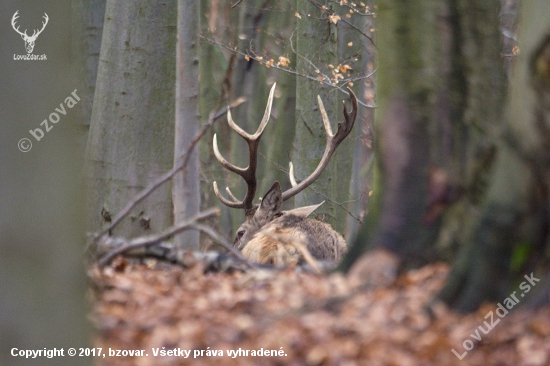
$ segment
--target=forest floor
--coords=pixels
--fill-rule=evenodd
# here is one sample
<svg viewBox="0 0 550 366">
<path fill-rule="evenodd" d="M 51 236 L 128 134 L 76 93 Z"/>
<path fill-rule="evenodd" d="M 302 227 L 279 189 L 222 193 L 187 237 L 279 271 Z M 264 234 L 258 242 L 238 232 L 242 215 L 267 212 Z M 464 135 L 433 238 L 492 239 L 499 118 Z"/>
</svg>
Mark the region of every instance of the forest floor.
<svg viewBox="0 0 550 366">
<path fill-rule="evenodd" d="M 290 269 L 278 272 L 263 270 L 227 273 L 205 272 L 201 263 L 187 268 L 149 260 L 138 265 L 118 257 L 112 265 L 101 270 L 95 267 L 90 270 L 92 309 L 90 317 L 95 327 L 95 347 L 102 347 L 105 358 L 95 358 L 98 365 L 390 365 L 408 366 L 421 365 L 550 365 L 550 308 L 531 311 L 495 312 L 497 304 L 486 304 L 474 314 L 461 315 L 451 312 L 440 304 L 433 304 L 428 312 L 427 306 L 444 283 L 448 270 L 446 264 L 435 264 L 402 274 L 391 287 L 365 289 L 357 278 L 340 274 L 321 275 L 298 273 Z M 127 353 L 131 350 L 144 350 L 141 357 L 109 356 L 109 349 Z M 266 351 L 275 356 L 263 356 Z"/>
</svg>

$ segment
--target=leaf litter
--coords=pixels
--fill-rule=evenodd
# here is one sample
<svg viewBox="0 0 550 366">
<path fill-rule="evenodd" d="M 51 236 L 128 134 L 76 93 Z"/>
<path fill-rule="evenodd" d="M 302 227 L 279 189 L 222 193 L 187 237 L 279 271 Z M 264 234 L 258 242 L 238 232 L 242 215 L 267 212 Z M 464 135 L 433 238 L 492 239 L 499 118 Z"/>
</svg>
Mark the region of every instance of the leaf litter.
<svg viewBox="0 0 550 366">
<path fill-rule="evenodd" d="M 96 358 L 97 365 L 347 365 L 397 365 L 401 366 L 460 365 L 550 365 L 550 307 L 533 311 L 514 311 L 502 318 L 500 323 L 478 341 L 470 336 L 483 323 L 488 312 L 495 309 L 495 304 L 486 304 L 473 314 L 456 314 L 433 300 L 443 285 L 449 270 L 447 264 L 433 264 L 400 275 L 392 286 L 381 288 L 371 288 L 356 285 L 362 281 L 337 273 L 319 275 L 287 269 L 282 271 L 256 270 L 227 273 L 205 272 L 205 267 L 199 263 L 187 268 L 153 260 L 136 263 L 119 256 L 110 266 L 101 269 L 93 266 L 89 271 L 92 310 L 89 316 L 95 328 L 94 345 L 104 350 L 145 350 L 143 357 L 114 357 Z M 286 356 L 228 356 L 227 350 L 283 350 Z M 189 357 L 153 355 L 152 349 L 163 349 L 176 349 L 193 350 Z M 194 350 L 223 351 L 224 356 L 193 356 Z M 462 356 L 465 351 L 463 344 L 468 338 L 475 346 L 460 360 L 451 350 Z"/>
</svg>

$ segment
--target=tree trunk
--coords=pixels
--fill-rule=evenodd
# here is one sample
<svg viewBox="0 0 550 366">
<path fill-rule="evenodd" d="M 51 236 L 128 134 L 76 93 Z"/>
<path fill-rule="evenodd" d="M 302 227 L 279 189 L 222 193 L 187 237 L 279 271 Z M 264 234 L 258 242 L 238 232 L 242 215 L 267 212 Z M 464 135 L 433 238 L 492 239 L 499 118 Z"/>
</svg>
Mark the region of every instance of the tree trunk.
<svg viewBox="0 0 550 366">
<path fill-rule="evenodd" d="M 348 208 L 351 213 L 347 218 L 345 237 L 352 238 L 356 236 L 362 220 L 366 218 L 374 159 L 372 126 L 374 117 L 374 109 L 365 107 L 360 104 L 355 127 L 348 138 L 350 147 L 349 156 L 353 156 L 351 170 L 351 177 L 348 189 L 348 196 L 342 199 L 349 202 Z M 374 56 L 375 50 L 373 42 L 346 24 L 344 31 L 339 30 L 338 37 L 339 55 L 340 63 L 347 61 L 353 68 L 354 75 L 371 74 L 374 70 Z M 359 98 L 372 106 L 374 103 L 374 78 L 370 77 L 356 82 Z M 349 22 L 367 35 L 375 27 L 374 18 L 361 16 L 352 16 Z M 367 2 L 368 7 L 373 8 L 373 0 Z M 341 157 L 347 155 L 342 151 L 338 151 Z M 342 187 L 344 193 L 347 187 Z"/>
<path fill-rule="evenodd" d="M 89 365 L 90 357 L 67 357 L 67 348 L 90 347 L 91 328 L 86 318 L 87 311 L 85 270 L 82 261 L 85 228 L 81 173 L 80 147 L 77 140 L 82 126 L 77 109 L 83 101 L 73 68 L 72 46 L 67 35 L 72 33 L 71 16 L 71 1 L 57 1 L 46 4 L 33 2 L 2 2 L 5 31 L 0 32 L 0 41 L 5 57 L 0 58 L 1 81 L 0 86 L 0 157 L 0 189 L 2 193 L 0 211 L 0 365 Z M 43 33 L 38 37 L 33 51 L 35 55 L 47 54 L 47 61 L 31 61 L 13 60 L 12 55 L 26 54 L 23 39 L 9 27 L 9 20 L 18 9 L 22 28 L 40 28 L 45 11 L 50 19 Z M 12 347 L 21 350 L 65 349 L 65 357 L 30 359 L 11 356 Z M 64 102 L 75 91 L 81 100 L 71 107 Z M 28 130 L 33 130 L 40 139 L 34 138 Z M 57 113 L 60 119 L 54 124 L 55 117 L 52 113 Z M 65 110 L 66 114 L 56 112 L 54 108 Z"/>
<path fill-rule="evenodd" d="M 79 0 L 72 2 L 73 9 L 75 33 L 79 37 L 75 37 L 77 61 L 77 75 L 80 81 L 79 94 L 81 100 L 78 105 L 83 124 L 88 125 L 90 124 L 98 67 L 105 14 L 106 0 Z"/>
<path fill-rule="evenodd" d="M 89 210 L 91 229 L 96 232 L 131 199 L 148 184 L 173 167 L 174 117 L 174 99 L 176 24 L 176 1 L 139 1 L 128 2 L 108 1 L 107 5 L 100 59 L 87 151 L 87 170 L 90 192 Z M 171 186 L 166 184 L 153 193 L 149 198 L 134 209 L 129 220 L 123 221 L 114 231 L 117 235 L 133 237 L 160 230 L 170 225 L 172 216 Z"/>
<path fill-rule="evenodd" d="M 200 209 L 199 158 L 198 147 L 191 152 L 187 150 L 191 142 L 198 132 L 200 123 L 199 108 L 199 70 L 198 47 L 199 4 L 195 1 L 178 0 L 178 36 L 176 60 L 176 100 L 174 158 L 174 167 L 181 165 L 185 158 L 184 154 L 191 154 L 186 168 L 173 177 L 173 192 L 174 222 L 177 223 L 196 215 Z M 195 230 L 188 230 L 174 237 L 174 244 L 180 249 L 199 250 L 199 232 Z"/>
<path fill-rule="evenodd" d="M 317 94 L 321 97 L 334 132 L 337 120 L 340 106 L 337 102 L 336 92 L 330 88 L 324 87 L 317 81 L 301 78 L 296 82 L 296 128 L 292 161 L 295 168 L 295 176 L 298 181 L 304 179 L 314 171 L 323 154 L 326 143 L 326 137 L 317 100 Z M 297 63 L 297 73 L 316 76 L 322 73 L 330 74 L 328 64 L 337 65 L 337 36 L 336 25 L 332 24 L 329 19 L 321 16 L 321 12 L 315 5 L 308 1 L 296 1 L 296 10 L 302 17 L 297 22 L 296 41 Z M 345 213 L 339 209 L 335 203 L 340 196 L 337 192 L 339 179 L 349 181 L 351 172 L 339 171 L 337 162 L 338 158 L 336 153 L 322 175 L 307 189 L 303 191 L 295 197 L 295 207 L 310 205 L 326 201 L 316 212 L 324 221 L 331 224 L 336 231 L 342 232 L 345 225 Z"/>
<path fill-rule="evenodd" d="M 347 270 L 365 249 L 376 247 L 386 248 L 407 258 L 407 265 L 417 265 L 426 261 L 430 256 L 431 236 L 434 230 L 424 225 L 424 218 L 428 197 L 428 175 L 430 138 L 428 132 L 429 123 L 434 117 L 433 111 L 435 96 L 439 87 L 438 67 L 440 60 L 440 42 L 437 24 L 437 16 L 442 5 L 441 1 L 433 0 L 411 3 L 398 0 L 385 0 L 378 4 L 377 30 L 378 68 L 377 78 L 376 143 L 377 156 L 373 180 L 373 193 L 366 222 L 362 227 L 350 250 L 340 266 Z"/>
<path fill-rule="evenodd" d="M 438 296 L 459 311 L 473 311 L 484 301 L 502 301 L 510 291 L 510 281 L 532 271 L 548 245 L 548 176 L 550 136 L 550 114 L 548 110 L 548 103 L 550 92 L 548 72 L 550 68 L 550 29 L 546 17 L 550 10 L 550 5 L 545 1 L 523 1 L 520 38 L 521 52 L 516 64 L 505 114 L 504 130 L 498 143 L 498 151 L 487 193 L 483 201 L 481 217 L 475 224 L 472 234 L 463 247 L 446 285 Z M 530 256 L 520 262 L 513 252 L 526 249 Z"/>
<path fill-rule="evenodd" d="M 279 181 L 284 190 L 290 187 L 289 177 L 287 171 L 289 165 L 290 157 L 289 151 L 291 151 L 294 138 L 295 126 L 296 76 L 289 73 L 273 70 L 274 75 L 269 79 L 274 79 L 277 83 L 277 88 L 272 113 L 272 125 L 270 129 L 266 134 L 261 152 L 265 152 L 266 159 L 260 158 L 264 166 L 263 174 L 258 176 L 263 178 L 259 181 L 259 191 L 261 195 L 266 193 L 275 181 Z M 270 12 L 267 26 L 269 29 L 295 29 L 296 25 L 296 18 L 293 12 L 287 11 L 282 12 Z M 296 66 L 296 56 L 291 52 L 288 56 L 290 61 L 289 66 Z M 293 199 L 286 203 L 286 207 L 292 208 Z M 266 106 L 262 104 L 259 109 Z"/>
</svg>

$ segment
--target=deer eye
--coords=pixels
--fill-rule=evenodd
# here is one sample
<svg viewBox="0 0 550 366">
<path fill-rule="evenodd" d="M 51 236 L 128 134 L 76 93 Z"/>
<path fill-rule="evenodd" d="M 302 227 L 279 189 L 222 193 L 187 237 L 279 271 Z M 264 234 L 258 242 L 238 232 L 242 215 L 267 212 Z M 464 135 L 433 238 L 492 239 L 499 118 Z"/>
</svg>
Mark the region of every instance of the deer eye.
<svg viewBox="0 0 550 366">
<path fill-rule="evenodd" d="M 238 239 L 242 238 L 243 234 L 244 236 L 245 230 L 240 230 L 239 232 L 238 230 L 237 237 Z"/>
</svg>

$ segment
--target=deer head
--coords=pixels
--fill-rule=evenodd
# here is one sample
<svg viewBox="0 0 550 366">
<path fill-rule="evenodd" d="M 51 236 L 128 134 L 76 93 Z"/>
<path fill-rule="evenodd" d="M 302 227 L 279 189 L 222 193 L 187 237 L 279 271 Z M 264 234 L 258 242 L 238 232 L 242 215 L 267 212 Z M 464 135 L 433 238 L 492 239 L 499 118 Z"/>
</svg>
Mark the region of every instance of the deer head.
<svg viewBox="0 0 550 366">
<path fill-rule="evenodd" d="M 322 204 L 298 208 L 284 212 L 279 211 L 283 202 L 289 199 L 311 185 L 321 174 L 328 164 L 337 147 L 350 132 L 355 122 L 357 113 L 357 100 L 355 94 L 348 88 L 349 95 L 353 110 L 349 113 L 344 103 L 343 110 L 345 121 L 339 122 L 337 132 L 333 133 L 329 120 L 320 97 L 317 97 L 320 111 L 326 134 L 326 145 L 324 153 L 316 169 L 305 179 L 297 184 L 293 171 L 292 163 L 290 163 L 289 177 L 292 187 L 282 193 L 279 182 L 275 182 L 271 188 L 264 196 L 259 205 L 253 203 L 257 185 L 256 174 L 258 147 L 260 139 L 269 120 L 274 92 L 276 85 L 274 84 L 270 91 L 264 115 L 257 130 L 252 136 L 239 127 L 232 119 L 230 111 L 227 112 L 229 126 L 247 142 L 249 149 L 249 164 L 247 168 L 240 168 L 228 162 L 219 152 L 216 134 L 213 138 L 213 150 L 217 159 L 226 169 L 239 175 L 244 179 L 247 185 L 247 192 L 242 202 L 236 198 L 227 186 L 226 191 L 229 198 L 222 197 L 216 182 L 213 183 L 215 194 L 222 203 L 228 207 L 245 209 L 245 221 L 238 229 L 234 244 L 241 250 L 263 226 L 286 214 L 292 214 L 298 217 L 306 217 Z"/>
<path fill-rule="evenodd" d="M 25 43 L 25 47 L 28 54 L 32 53 L 35 45 L 35 42 L 38 36 L 43 31 L 47 24 L 49 19 L 47 13 L 42 17 L 46 20 L 42 24 L 42 28 L 39 30 L 34 30 L 33 34 L 30 36 L 27 35 L 26 28 L 24 32 L 19 31 L 19 26 L 16 27 L 16 20 L 19 16 L 18 15 L 18 9 L 13 16 L 11 22 L 13 28 L 16 32 L 20 34 Z"/>
</svg>

